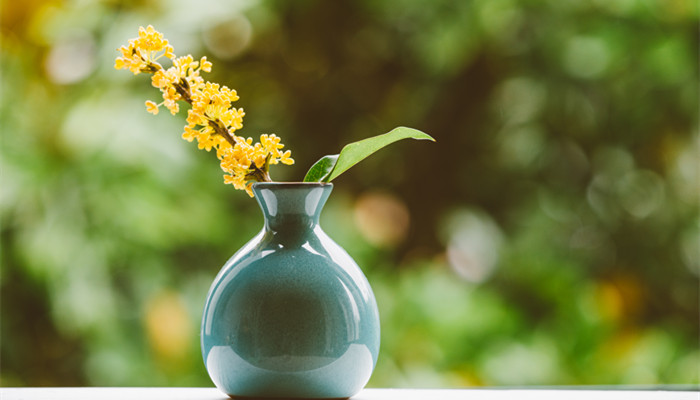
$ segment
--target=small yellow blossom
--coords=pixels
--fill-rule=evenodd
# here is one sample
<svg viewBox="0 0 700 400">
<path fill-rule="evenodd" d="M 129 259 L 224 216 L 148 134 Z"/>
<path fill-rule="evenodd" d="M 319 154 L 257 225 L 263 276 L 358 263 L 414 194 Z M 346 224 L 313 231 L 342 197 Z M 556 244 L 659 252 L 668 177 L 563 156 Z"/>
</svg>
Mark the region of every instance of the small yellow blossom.
<svg viewBox="0 0 700 400">
<path fill-rule="evenodd" d="M 255 181 L 269 181 L 268 168 L 272 165 L 280 163 L 290 165 L 294 163 L 289 150 L 282 152 L 283 145 L 280 138 L 275 135 L 260 135 L 260 142 L 254 143 L 252 138 L 244 138 L 234 133 L 242 128 L 245 112 L 240 108 L 233 107 L 232 103 L 240 99 L 235 90 L 206 81 L 201 77 L 200 72 L 210 72 L 213 64 L 204 57 L 197 61 L 190 55 L 176 58 L 173 48 L 160 32 L 156 31 L 152 26 L 139 28 L 139 37 L 128 41 L 128 46 L 123 46 L 118 49 L 122 56 L 115 59 L 115 69 L 127 69 L 136 75 L 143 72 L 153 74 L 151 81 L 152 85 L 161 91 L 163 100 L 160 104 L 152 101 L 146 101 L 147 112 L 158 114 L 160 105 L 167 108 L 173 115 L 179 112 L 179 101 L 184 101 L 190 104 L 182 138 L 190 142 L 197 140 L 198 148 L 210 151 L 214 148 L 224 174 L 224 182 L 232 185 L 237 189 L 244 190 L 252 197 L 251 185 Z M 162 57 L 171 59 L 173 65 L 166 70 L 156 61 Z"/>
<path fill-rule="evenodd" d="M 171 59 L 174 58 L 173 49 L 164 38 L 162 34 L 149 25 L 147 28 L 139 27 L 139 37 L 134 39 L 129 40 L 128 46 L 122 46 L 118 49 L 123 55 L 115 60 L 115 69 L 129 69 L 132 73 L 137 74 L 144 72 L 155 72 L 153 69 L 160 65 L 155 61 L 164 56 Z"/>
<path fill-rule="evenodd" d="M 206 57 L 202 57 L 200 61 L 200 67 L 202 71 L 207 72 L 211 72 L 212 64 L 211 62 L 207 61 L 207 59 Z"/>
<path fill-rule="evenodd" d="M 280 162 L 287 165 L 292 165 L 294 162 L 294 160 L 290 158 L 292 152 L 288 150 L 283 153 L 279 150 L 285 146 L 279 142 L 282 139 L 273 134 L 271 135 L 261 135 L 260 139 L 260 143 L 265 153 L 265 158 L 269 153 L 270 157 L 271 155 L 269 163 L 272 164 L 276 164 Z"/>
<path fill-rule="evenodd" d="M 149 100 L 145 102 L 146 107 L 148 112 L 153 114 L 156 115 L 158 114 L 159 110 L 159 105 L 152 101 Z"/>
</svg>

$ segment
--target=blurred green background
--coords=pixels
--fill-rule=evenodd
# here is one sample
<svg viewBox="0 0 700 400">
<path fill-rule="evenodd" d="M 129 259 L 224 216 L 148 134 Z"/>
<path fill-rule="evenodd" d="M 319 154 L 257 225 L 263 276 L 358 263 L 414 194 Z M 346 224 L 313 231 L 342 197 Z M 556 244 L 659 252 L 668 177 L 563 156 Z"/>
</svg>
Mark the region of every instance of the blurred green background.
<svg viewBox="0 0 700 400">
<path fill-rule="evenodd" d="M 271 170 L 275 180 L 301 180 L 308 167 L 322 155 L 336 153 L 344 144 L 406 125 L 431 133 L 438 143 L 405 141 L 385 149 L 338 179 L 321 224 L 360 263 L 375 291 L 381 314 L 382 350 L 370 387 L 456 387 L 486 385 L 683 384 L 699 383 L 699 258 L 698 2 L 690 0 L 435 0 L 371 0 L 303 1 L 231 0 L 67 1 L 2 1 L 1 219 L 2 386 L 211 386 L 200 357 L 198 333 L 203 303 L 210 283 L 226 260 L 261 228 L 262 218 L 255 201 L 223 184 L 216 157 L 180 139 L 185 116 L 147 115 L 143 101 L 160 98 L 146 76 L 113 70 L 116 49 L 149 23 L 165 34 L 180 55 L 208 56 L 215 68 L 205 78 L 237 89 L 246 112 L 243 136 L 277 133 L 292 152 L 297 164 Z"/>
</svg>

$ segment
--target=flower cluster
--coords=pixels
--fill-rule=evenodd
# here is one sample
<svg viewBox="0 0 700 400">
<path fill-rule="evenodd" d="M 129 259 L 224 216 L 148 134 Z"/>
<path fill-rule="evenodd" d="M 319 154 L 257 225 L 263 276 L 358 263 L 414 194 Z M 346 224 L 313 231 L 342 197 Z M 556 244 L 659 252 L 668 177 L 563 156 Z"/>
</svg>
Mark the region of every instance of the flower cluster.
<svg viewBox="0 0 700 400">
<path fill-rule="evenodd" d="M 122 53 L 122 57 L 117 58 L 115 64 L 115 69 L 128 69 L 135 74 L 143 72 L 155 72 L 152 68 L 157 65 L 157 60 L 164 56 L 171 59 L 175 57 L 173 53 L 174 49 L 168 43 L 164 38 L 162 33 L 156 31 L 151 25 L 146 28 L 139 27 L 139 37 L 128 41 L 128 46 L 122 46 L 117 50 Z"/>
<path fill-rule="evenodd" d="M 237 141 L 233 147 L 229 146 L 223 146 L 218 149 L 221 166 L 223 170 L 230 173 L 224 177 L 226 183 L 231 184 L 238 189 L 244 189 L 250 193 L 250 183 L 249 178 L 255 178 L 256 181 L 270 181 L 269 176 L 266 176 L 269 165 L 274 164 L 281 163 L 289 165 L 294 162 L 290 157 L 291 152 L 288 150 L 284 152 L 280 151 L 285 146 L 280 143 L 280 138 L 273 134 L 268 136 L 264 134 L 260 138 L 260 142 L 253 144 L 251 138 L 244 140 Z M 262 176 L 252 176 L 257 174 L 262 174 Z"/>
<path fill-rule="evenodd" d="M 182 137 L 190 142 L 196 139 L 200 149 L 215 150 L 224 174 L 224 181 L 238 189 L 245 190 L 252 197 L 251 184 L 256 181 L 270 181 L 268 170 L 270 165 L 281 163 L 289 165 L 294 163 L 289 150 L 282 152 L 284 146 L 276 135 L 261 135 L 259 142 L 253 144 L 253 139 L 237 136 L 234 132 L 242 128 L 243 109 L 233 107 L 232 103 L 239 99 L 235 90 L 206 81 L 201 77 L 200 72 L 210 72 L 213 64 L 203 57 L 197 62 L 192 56 L 176 57 L 173 48 L 160 32 L 156 31 L 152 26 L 139 28 L 139 37 L 131 40 L 119 49 L 122 55 L 115 60 L 115 69 L 129 69 L 133 74 L 152 73 L 152 85 L 161 91 L 163 102 L 146 101 L 147 112 L 157 114 L 160 106 L 166 107 L 173 115 L 179 112 L 179 101 L 185 101 L 191 105 Z M 162 57 L 171 58 L 173 66 L 165 70 L 157 61 Z"/>
</svg>

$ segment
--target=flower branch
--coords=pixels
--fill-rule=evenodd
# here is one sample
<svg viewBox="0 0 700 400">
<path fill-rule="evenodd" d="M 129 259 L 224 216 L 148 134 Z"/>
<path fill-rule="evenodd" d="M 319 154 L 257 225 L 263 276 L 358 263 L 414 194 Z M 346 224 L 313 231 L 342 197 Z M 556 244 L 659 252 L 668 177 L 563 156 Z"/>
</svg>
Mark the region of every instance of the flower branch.
<svg viewBox="0 0 700 400">
<path fill-rule="evenodd" d="M 212 65 L 204 56 L 196 62 L 191 55 L 176 58 L 173 48 L 160 32 L 156 31 L 152 26 L 139 29 L 139 37 L 129 41 L 128 46 L 122 46 L 119 50 L 123 56 L 116 59 L 114 68 L 130 70 L 133 74 L 146 73 L 152 74 L 152 85 L 162 92 L 163 102 L 146 101 L 146 109 L 153 114 L 158 114 L 160 106 L 166 107 L 173 115 L 179 112 L 178 101 L 182 100 L 190 105 L 187 116 L 187 122 L 182 137 L 189 141 L 197 140 L 198 147 L 208 151 L 215 150 L 224 174 L 224 182 L 232 185 L 237 189 L 242 189 L 252 196 L 251 184 L 256 181 L 270 182 L 269 166 L 280 163 L 289 165 L 294 163 L 289 150 L 282 152 L 284 146 L 276 135 L 261 135 L 259 142 L 253 143 L 253 138 L 246 138 L 236 135 L 236 131 L 242 128 L 243 110 L 234 108 L 231 104 L 239 99 L 236 91 L 204 80 L 199 73 L 211 71 Z M 169 58 L 174 65 L 166 70 L 157 60 L 163 57 Z"/>
</svg>

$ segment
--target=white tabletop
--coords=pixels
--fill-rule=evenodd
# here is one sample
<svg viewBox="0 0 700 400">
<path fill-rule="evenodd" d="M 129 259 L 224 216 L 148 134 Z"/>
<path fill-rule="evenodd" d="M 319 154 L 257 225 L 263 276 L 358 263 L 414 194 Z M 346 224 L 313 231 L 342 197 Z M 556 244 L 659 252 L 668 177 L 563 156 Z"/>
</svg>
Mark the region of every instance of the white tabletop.
<svg viewBox="0 0 700 400">
<path fill-rule="evenodd" d="M 604 390 L 572 389 L 568 388 L 563 390 L 555 389 L 391 389 L 365 389 L 350 400 L 508 400 L 514 399 L 537 400 L 654 400 L 700 400 L 700 391 L 630 390 Z M 230 399 L 216 388 L 1 388 L 0 393 L 0 400 L 228 400 Z"/>
</svg>

